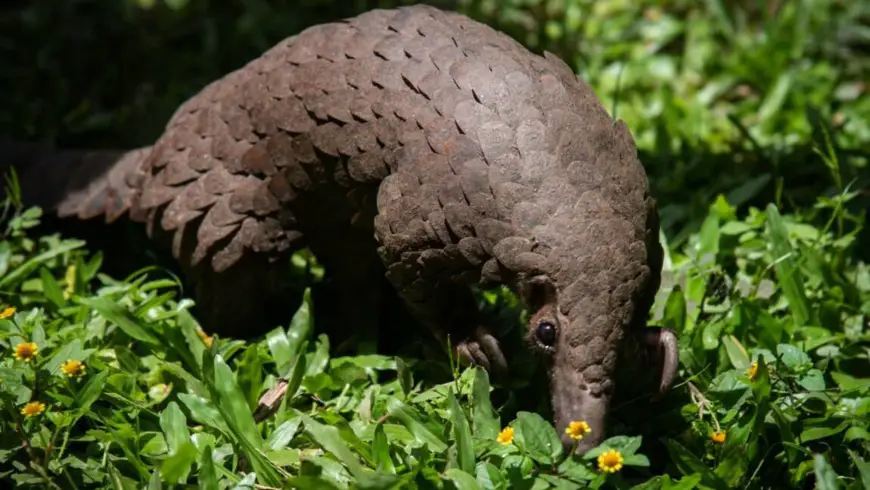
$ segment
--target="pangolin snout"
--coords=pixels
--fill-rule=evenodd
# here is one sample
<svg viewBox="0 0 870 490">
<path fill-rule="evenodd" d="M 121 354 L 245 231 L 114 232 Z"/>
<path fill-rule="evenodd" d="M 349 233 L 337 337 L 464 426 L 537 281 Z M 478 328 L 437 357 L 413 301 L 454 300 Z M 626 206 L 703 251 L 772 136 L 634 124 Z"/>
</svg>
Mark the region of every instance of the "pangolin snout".
<svg viewBox="0 0 870 490">
<path fill-rule="evenodd" d="M 552 407 L 554 412 L 555 426 L 566 452 L 570 450 L 577 443 L 576 453 L 583 454 L 605 439 L 605 428 L 609 396 L 604 393 L 597 395 L 586 389 L 581 374 L 571 369 L 552 369 L 551 378 Z M 583 435 L 578 440 L 572 437 L 565 431 L 572 422 L 585 422 L 589 429 L 588 433 L 582 430 L 575 430 L 574 435 Z"/>
</svg>

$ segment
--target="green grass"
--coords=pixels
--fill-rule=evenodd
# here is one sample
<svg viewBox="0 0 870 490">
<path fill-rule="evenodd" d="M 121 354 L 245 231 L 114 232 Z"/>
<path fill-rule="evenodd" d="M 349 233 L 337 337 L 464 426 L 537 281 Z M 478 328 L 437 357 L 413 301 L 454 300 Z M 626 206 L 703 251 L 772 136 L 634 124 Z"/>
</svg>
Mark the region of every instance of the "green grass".
<svg viewBox="0 0 870 490">
<path fill-rule="evenodd" d="M 0 236 L 0 309 L 16 308 L 0 326 L 0 476 L 24 488 L 523 488 L 752 489 L 775 488 L 870 489 L 870 281 L 865 220 L 870 114 L 869 8 L 861 2 L 806 0 L 788 2 L 511 0 L 506 2 L 460 1 L 460 9 L 506 31 L 533 49 L 557 52 L 591 83 L 610 111 L 629 122 L 662 209 L 662 241 L 668 253 L 651 323 L 675 329 L 680 338 L 679 384 L 659 403 L 630 399 L 616 409 L 611 438 L 583 458 L 564 454 L 546 414 L 516 403 L 533 393 L 523 384 L 492 388 L 484 371 L 442 366 L 451 376 L 438 380 L 420 359 L 373 355 L 330 357 L 330 341 L 313 323 L 308 295 L 293 320 L 258 342 L 203 338 L 188 310 L 191 302 L 175 280 L 143 271 L 123 279 L 101 274 L 101 252 L 72 237 L 34 232 L 41 211 L 7 202 Z M 217 50 L 199 60 L 195 77 L 186 63 L 200 48 L 169 50 L 159 35 L 150 40 L 153 57 L 169 67 L 174 88 L 107 109 L 113 70 L 124 71 L 124 59 L 93 84 L 104 92 L 70 91 L 76 79 L 43 78 L 54 87 L 40 96 L 58 111 L 71 110 L 60 129 L 41 101 L 8 134 L 61 134 L 60 141 L 110 141 L 152 107 L 173 107 L 204 78 L 249 55 L 247 49 L 284 38 L 280 19 L 300 19 L 253 1 L 231 11 L 190 6 L 149 14 L 170 34 L 181 18 L 190 20 L 188 36 L 219 40 L 202 46 L 236 45 L 231 55 Z M 270 417 L 254 419 L 258 398 L 283 379 L 289 393 Z M 599 470 L 597 456 L 609 448 L 621 452 L 624 467 L 610 475 Z M 39 353 L 28 363 L 14 357 L 18 345 L 33 342 Z M 69 378 L 61 367 L 71 359 L 85 364 L 83 376 Z M 28 18 L 48 31 L 47 10 L 37 5 Z M 108 10 L 81 16 L 97 28 L 107 22 Z M 44 404 L 44 412 L 27 418 L 20 411 L 33 400 Z M 497 437 L 506 426 L 514 428 L 512 443 L 501 444 Z M 63 105 L 72 92 L 83 94 L 82 106 Z M 312 265 L 300 254 L 293 265 L 301 270 Z M 492 308 L 502 304 L 498 295 L 485 295 Z M 725 433 L 723 444 L 713 440 L 717 430 Z M 264 25 L 254 36 L 250 25 Z"/>
</svg>

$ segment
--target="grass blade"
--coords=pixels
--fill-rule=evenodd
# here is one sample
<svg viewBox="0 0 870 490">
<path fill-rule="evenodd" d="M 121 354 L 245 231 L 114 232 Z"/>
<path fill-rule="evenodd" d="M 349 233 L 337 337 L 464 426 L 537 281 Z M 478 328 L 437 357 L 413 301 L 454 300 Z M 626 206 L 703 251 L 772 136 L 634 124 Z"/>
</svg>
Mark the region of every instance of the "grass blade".
<svg viewBox="0 0 870 490">
<path fill-rule="evenodd" d="M 475 374 L 472 391 L 472 405 L 474 436 L 483 439 L 491 440 L 496 438 L 500 430 L 500 421 L 498 415 L 491 404 L 490 391 L 490 385 L 488 375 L 485 369 L 478 367 L 475 370 Z"/>
<path fill-rule="evenodd" d="M 465 414 L 453 393 L 452 389 L 448 390 L 447 402 L 451 420 L 453 427 L 453 436 L 457 444 L 459 468 L 465 472 L 473 474 L 475 470 L 475 457 L 472 442 L 472 436 L 468 421 Z"/>
<path fill-rule="evenodd" d="M 150 330 L 149 326 L 136 317 L 123 306 L 106 298 L 99 297 L 97 298 L 77 298 L 77 302 L 95 310 L 108 321 L 116 325 L 127 335 L 133 339 L 156 345 L 160 344 L 159 340 Z"/>
<path fill-rule="evenodd" d="M 0 278 L 0 290 L 6 289 L 26 278 L 41 265 L 56 257 L 85 245 L 85 241 L 70 240 L 58 246 L 31 258 L 12 271 Z"/>
</svg>

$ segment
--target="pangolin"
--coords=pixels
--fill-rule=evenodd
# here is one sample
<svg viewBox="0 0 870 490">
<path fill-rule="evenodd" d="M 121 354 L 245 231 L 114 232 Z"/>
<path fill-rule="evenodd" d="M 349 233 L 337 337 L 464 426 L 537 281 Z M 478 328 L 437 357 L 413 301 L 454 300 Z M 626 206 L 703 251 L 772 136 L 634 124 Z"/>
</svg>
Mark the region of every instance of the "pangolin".
<svg viewBox="0 0 870 490">
<path fill-rule="evenodd" d="M 556 56 L 534 54 L 506 35 L 458 13 L 421 5 L 388 10 L 376 9 L 341 21 L 313 26 L 282 41 L 241 68 L 209 84 L 177 109 L 153 145 L 128 151 L 65 152 L 42 154 L 32 146 L 7 144 L 5 156 L 19 167 L 25 197 L 62 217 L 85 219 L 103 216 L 110 222 L 122 216 L 145 225 L 149 236 L 168 247 L 195 284 L 201 324 L 209 331 L 232 336 L 251 328 L 281 284 L 282 261 L 300 247 L 308 247 L 342 284 L 343 304 L 365 319 L 372 279 L 384 274 L 410 311 L 443 342 L 449 337 L 458 357 L 496 373 L 508 363 L 490 327 L 479 317 L 471 287 L 509 286 L 530 312 L 524 337 L 546 366 L 556 426 L 567 448 L 574 442 L 563 430 L 572 420 L 585 420 L 592 429 L 576 449 L 582 453 L 602 441 L 618 362 L 655 371 L 657 393 L 668 391 L 676 374 L 677 344 L 672 331 L 647 326 L 646 320 L 659 284 L 663 253 L 658 241 L 658 212 L 627 124 L 611 118 L 590 87 Z"/>
</svg>

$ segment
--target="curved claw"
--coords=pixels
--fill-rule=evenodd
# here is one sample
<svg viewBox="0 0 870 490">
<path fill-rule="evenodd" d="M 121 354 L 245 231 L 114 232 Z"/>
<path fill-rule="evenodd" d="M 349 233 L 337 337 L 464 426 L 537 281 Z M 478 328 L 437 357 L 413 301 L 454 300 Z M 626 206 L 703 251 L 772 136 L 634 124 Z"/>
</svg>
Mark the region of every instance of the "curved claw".
<svg viewBox="0 0 870 490">
<path fill-rule="evenodd" d="M 496 338 L 489 333 L 485 328 L 481 327 L 475 333 L 474 337 L 468 338 L 459 343 L 455 349 L 458 356 L 462 361 L 468 364 L 481 366 L 489 373 L 497 377 L 503 376 L 507 371 L 507 363 Z"/>
<path fill-rule="evenodd" d="M 489 371 L 491 367 L 489 361 L 477 342 L 473 341 L 466 341 L 457 346 L 457 351 L 461 359 L 467 363 L 473 365 L 479 365 L 488 371 Z"/>
<path fill-rule="evenodd" d="M 677 337 L 672 330 L 665 328 L 646 328 L 643 334 L 643 342 L 648 350 L 650 363 L 659 370 L 659 387 L 653 398 L 657 399 L 664 395 L 671 387 L 675 379 L 679 362 L 679 353 Z"/>
<path fill-rule="evenodd" d="M 508 371 L 507 362 L 503 354 L 496 338 L 485 330 L 481 328 L 478 332 L 478 341 L 480 345 L 486 353 L 495 372 L 501 375 Z"/>
</svg>

